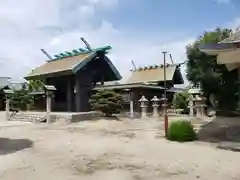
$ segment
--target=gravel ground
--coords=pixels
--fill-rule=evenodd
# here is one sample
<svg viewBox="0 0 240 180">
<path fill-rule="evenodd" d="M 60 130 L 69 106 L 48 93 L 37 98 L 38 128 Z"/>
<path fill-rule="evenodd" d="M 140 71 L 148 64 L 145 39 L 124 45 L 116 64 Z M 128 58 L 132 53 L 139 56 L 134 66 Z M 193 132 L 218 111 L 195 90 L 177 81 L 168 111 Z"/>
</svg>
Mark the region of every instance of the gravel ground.
<svg viewBox="0 0 240 180">
<path fill-rule="evenodd" d="M 218 149 L 212 144 L 201 142 L 181 143 L 169 142 L 163 138 L 163 123 L 159 121 L 148 120 L 138 121 L 113 121 L 101 120 L 94 122 L 83 122 L 75 124 L 66 125 L 62 124 L 51 124 L 53 125 L 10 122 L 5 122 L 2 120 L 0 124 L 0 180 L 51 180 L 55 179 L 62 180 L 141 180 L 170 180 L 193 180 L 195 179 L 208 180 L 216 179 L 221 180 L 240 180 L 240 158 L 239 153 Z"/>
</svg>

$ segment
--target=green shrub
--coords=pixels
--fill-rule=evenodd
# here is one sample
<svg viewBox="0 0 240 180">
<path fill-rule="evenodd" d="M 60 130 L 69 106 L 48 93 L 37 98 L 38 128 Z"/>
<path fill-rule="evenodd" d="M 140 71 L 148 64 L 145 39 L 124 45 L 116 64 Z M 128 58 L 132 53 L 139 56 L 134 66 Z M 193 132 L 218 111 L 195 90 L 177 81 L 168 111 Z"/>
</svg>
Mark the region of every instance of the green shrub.
<svg viewBox="0 0 240 180">
<path fill-rule="evenodd" d="M 96 93 L 92 95 L 89 101 L 89 102 L 91 106 L 92 110 L 98 110 L 104 113 L 104 115 L 108 117 L 112 116 L 112 114 L 117 113 L 119 112 L 122 106 L 122 97 L 121 95 L 117 93 L 112 90 L 103 89 L 96 92 Z"/>
<path fill-rule="evenodd" d="M 195 132 L 193 127 L 191 123 L 188 121 L 183 120 L 179 120 L 171 123 L 170 124 L 167 135 L 167 139 L 173 141 L 183 142 L 196 140 L 197 138 L 196 132 Z"/>
</svg>

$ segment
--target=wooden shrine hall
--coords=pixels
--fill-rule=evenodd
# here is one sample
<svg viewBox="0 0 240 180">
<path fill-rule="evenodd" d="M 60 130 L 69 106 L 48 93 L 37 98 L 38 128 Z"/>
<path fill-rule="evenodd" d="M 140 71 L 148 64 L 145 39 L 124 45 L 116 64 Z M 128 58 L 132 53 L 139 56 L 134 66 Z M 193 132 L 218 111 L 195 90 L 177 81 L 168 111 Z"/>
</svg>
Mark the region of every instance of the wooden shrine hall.
<svg viewBox="0 0 240 180">
<path fill-rule="evenodd" d="M 134 111 L 140 112 L 139 99 L 144 95 L 149 101 L 155 96 L 161 98 L 164 93 L 164 65 L 150 65 L 132 70 L 131 76 L 129 78 L 125 83 L 121 84 L 107 84 L 94 87 L 95 90 L 104 89 L 112 89 L 122 94 L 124 102 L 124 109 L 128 111 L 130 100 L 132 100 L 134 104 Z M 173 94 L 180 91 L 179 89 L 174 87 L 174 85 L 185 84 L 180 70 L 181 63 L 177 64 L 166 64 L 166 74 L 167 96 L 170 105 L 173 98 Z M 152 111 L 152 107 L 149 103 L 148 111 Z"/>
<path fill-rule="evenodd" d="M 121 79 L 121 75 L 106 55 L 111 48 L 110 46 L 100 48 L 94 49 L 90 48 L 84 49 L 75 49 L 70 52 L 61 53 L 54 56 L 56 58 L 51 59 L 41 66 L 36 68 L 32 70 L 33 71 L 24 78 L 27 80 L 41 80 L 47 85 L 51 85 L 55 86 L 56 90 L 53 100 L 52 111 L 85 112 L 90 110 L 88 102 L 92 92 L 93 87 L 99 82 L 104 85 L 104 81 L 116 81 Z"/>
</svg>

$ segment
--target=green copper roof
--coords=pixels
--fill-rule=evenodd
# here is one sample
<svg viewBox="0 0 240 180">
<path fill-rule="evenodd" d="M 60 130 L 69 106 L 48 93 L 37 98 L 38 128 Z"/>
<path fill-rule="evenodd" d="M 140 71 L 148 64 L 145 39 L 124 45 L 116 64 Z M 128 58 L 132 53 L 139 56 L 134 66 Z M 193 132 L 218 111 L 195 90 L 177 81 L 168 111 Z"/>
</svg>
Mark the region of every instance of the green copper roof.
<svg viewBox="0 0 240 180">
<path fill-rule="evenodd" d="M 81 48 L 77 49 L 73 49 L 70 53 L 70 51 L 66 51 L 63 53 L 61 53 L 54 55 L 54 59 L 50 60 L 51 61 L 52 61 L 65 58 L 68 57 L 76 56 L 79 55 L 86 54 L 94 52 L 105 51 L 103 52 L 108 53 L 108 49 L 109 50 L 113 48 L 110 46 L 106 46 L 102 47 L 93 49 L 90 50 Z"/>
</svg>

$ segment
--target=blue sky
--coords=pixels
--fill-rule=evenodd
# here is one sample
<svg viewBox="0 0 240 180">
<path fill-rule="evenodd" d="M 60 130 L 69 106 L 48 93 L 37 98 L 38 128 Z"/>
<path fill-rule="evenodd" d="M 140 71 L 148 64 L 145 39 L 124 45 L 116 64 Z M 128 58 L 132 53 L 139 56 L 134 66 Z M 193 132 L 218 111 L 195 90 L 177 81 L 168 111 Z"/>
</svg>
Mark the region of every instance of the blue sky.
<svg viewBox="0 0 240 180">
<path fill-rule="evenodd" d="M 180 1 L 174 0 L 151 0 L 151 2 L 147 0 L 132 0 L 131 2 L 122 0 L 120 3 L 119 7 L 113 11 L 107 13 L 101 12 L 106 20 L 112 22 L 115 27 L 121 29 L 136 30 L 144 34 L 148 34 L 150 32 L 154 33 L 181 32 L 180 34 L 184 36 L 188 36 L 190 35 L 195 36 L 202 33 L 206 29 L 225 25 L 229 22 L 240 15 L 239 7 L 240 1 L 231 1 L 203 0 L 199 1 L 189 0 L 184 0 Z"/>
<path fill-rule="evenodd" d="M 226 27 L 233 28 L 240 25 L 240 10 L 239 12 L 240 1 L 234 0 L 168 0 L 65 0 L 2 0 L 0 3 L 0 20 L 1 24 L 0 35 L 1 42 L 0 55 L 1 76 L 9 76 L 17 80 L 21 80 L 29 71 L 37 66 L 42 64 L 48 59 L 40 52 L 40 48 L 44 48 L 52 55 L 59 52 L 76 48 L 83 47 L 80 37 L 84 37 L 93 47 L 97 47 L 110 44 L 113 48 L 109 56 L 121 73 L 123 77 L 128 77 L 130 73 L 129 71 L 132 67 L 131 60 L 134 60 L 138 67 L 151 64 L 159 64 L 163 62 L 163 57 L 161 51 L 166 50 L 172 54 L 175 62 L 182 62 L 186 60 L 186 45 L 192 42 L 205 31 L 218 27 Z"/>
</svg>

